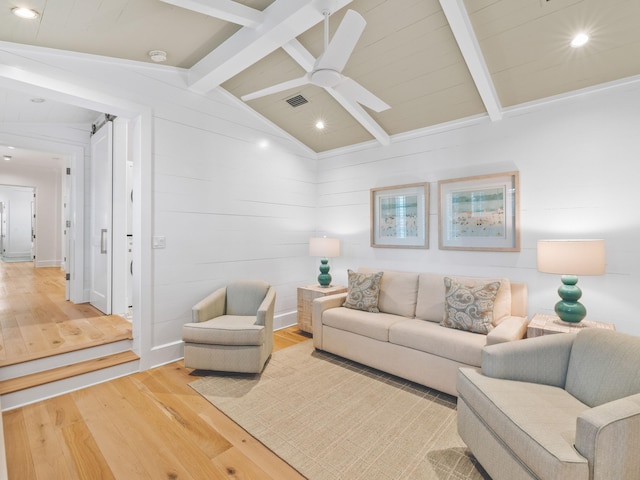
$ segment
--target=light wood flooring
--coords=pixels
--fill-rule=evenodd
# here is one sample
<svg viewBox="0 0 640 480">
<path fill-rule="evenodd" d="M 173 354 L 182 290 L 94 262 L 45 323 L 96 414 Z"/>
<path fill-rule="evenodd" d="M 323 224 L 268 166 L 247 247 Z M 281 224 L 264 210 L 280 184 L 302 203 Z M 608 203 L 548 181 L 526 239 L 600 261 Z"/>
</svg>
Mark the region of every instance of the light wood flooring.
<svg viewBox="0 0 640 480">
<path fill-rule="evenodd" d="M 197 376 L 180 361 L 154 369 L 138 373 L 7 412 L 3 416 L 9 475 L 9 480 L 80 479 L 121 479 L 126 480 L 149 479 L 192 479 L 196 480 L 233 479 L 295 480 L 304 478 L 188 386 Z M 274 333 L 275 351 L 310 338 L 294 326 Z"/>
<path fill-rule="evenodd" d="M 8 263 L 0 262 L 0 367 L 125 339 L 131 338 L 131 323 L 116 315 L 106 316 L 88 304 L 74 304 L 65 300 L 65 287 L 64 272 L 58 267 L 35 268 L 31 262 Z"/>
</svg>

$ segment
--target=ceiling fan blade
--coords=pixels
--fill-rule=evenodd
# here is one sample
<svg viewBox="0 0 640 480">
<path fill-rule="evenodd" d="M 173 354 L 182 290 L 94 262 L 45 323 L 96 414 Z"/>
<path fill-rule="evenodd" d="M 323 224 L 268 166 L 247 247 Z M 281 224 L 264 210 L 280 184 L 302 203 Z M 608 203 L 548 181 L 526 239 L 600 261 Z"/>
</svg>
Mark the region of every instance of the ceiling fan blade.
<svg viewBox="0 0 640 480">
<path fill-rule="evenodd" d="M 341 72 L 345 66 L 358 41 L 366 26 L 366 22 L 362 16 L 353 10 L 348 10 L 333 37 L 326 50 L 317 60 L 314 70 L 319 69 L 327 69 L 334 70 Z"/>
<path fill-rule="evenodd" d="M 308 75 L 301 76 L 302 77 L 287 81 L 262 89 L 242 96 L 241 98 L 243 101 L 247 101 L 283 91 L 305 85 L 310 83 Z"/>
<path fill-rule="evenodd" d="M 380 112 L 391 108 L 390 106 L 354 80 L 350 78 L 344 78 L 346 79 L 333 88 L 346 97 L 351 99 L 377 112 Z"/>
</svg>

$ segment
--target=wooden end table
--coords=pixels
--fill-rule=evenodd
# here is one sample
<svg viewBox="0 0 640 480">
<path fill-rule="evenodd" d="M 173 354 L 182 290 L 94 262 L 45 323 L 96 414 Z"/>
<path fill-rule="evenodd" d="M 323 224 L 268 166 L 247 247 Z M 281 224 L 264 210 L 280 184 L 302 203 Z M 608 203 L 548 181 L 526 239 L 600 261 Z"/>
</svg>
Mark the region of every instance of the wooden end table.
<svg viewBox="0 0 640 480">
<path fill-rule="evenodd" d="M 322 287 L 319 285 L 308 285 L 310 286 L 298 287 L 297 292 L 297 323 L 300 330 L 304 332 L 312 334 L 313 332 L 312 321 L 312 303 L 314 299 L 330 295 L 347 292 L 348 288 L 344 286 L 334 285 L 327 287 Z"/>
<path fill-rule="evenodd" d="M 564 322 L 558 317 L 554 315 L 536 314 L 529 323 L 527 330 L 527 338 L 537 337 L 549 334 L 564 333 L 570 333 L 577 332 L 586 328 L 597 328 L 615 330 L 614 324 L 594 321 L 585 320 L 575 323 Z"/>
</svg>

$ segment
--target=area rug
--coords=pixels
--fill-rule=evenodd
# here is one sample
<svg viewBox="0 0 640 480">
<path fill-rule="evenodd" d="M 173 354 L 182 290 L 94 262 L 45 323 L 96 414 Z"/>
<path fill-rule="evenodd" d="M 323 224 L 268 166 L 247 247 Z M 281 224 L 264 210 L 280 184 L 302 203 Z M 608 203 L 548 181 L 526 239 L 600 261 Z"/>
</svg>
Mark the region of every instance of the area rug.
<svg viewBox="0 0 640 480">
<path fill-rule="evenodd" d="M 310 480 L 360 479 L 375 480 L 409 479 L 466 480 L 490 479 L 456 433 L 456 398 L 327 353 L 313 350 L 312 340 L 275 352 L 260 375 L 208 373 L 189 385 L 266 446 Z"/>
</svg>

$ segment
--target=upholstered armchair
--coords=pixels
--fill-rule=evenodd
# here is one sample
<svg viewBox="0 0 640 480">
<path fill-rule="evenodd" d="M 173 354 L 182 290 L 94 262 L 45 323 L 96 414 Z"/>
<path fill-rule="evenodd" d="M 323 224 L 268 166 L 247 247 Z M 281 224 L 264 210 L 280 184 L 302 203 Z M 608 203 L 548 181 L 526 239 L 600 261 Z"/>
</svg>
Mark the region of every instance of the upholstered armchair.
<svg viewBox="0 0 640 480">
<path fill-rule="evenodd" d="M 555 334 L 485 347 L 482 354 L 482 372 L 465 368 L 459 370 L 458 385 L 458 432 L 474 455 L 494 480 L 548 479 L 552 480 L 623 480 L 640 479 L 640 337 L 594 328 L 581 330 L 578 334 Z"/>
<path fill-rule="evenodd" d="M 186 368 L 247 373 L 260 373 L 273 349 L 273 322 L 276 293 L 274 288 L 265 282 L 257 280 L 243 280 L 228 285 L 215 291 L 192 308 L 192 322 L 183 325 L 184 361 Z"/>
</svg>

